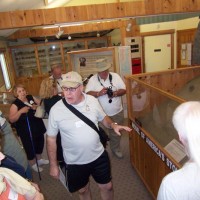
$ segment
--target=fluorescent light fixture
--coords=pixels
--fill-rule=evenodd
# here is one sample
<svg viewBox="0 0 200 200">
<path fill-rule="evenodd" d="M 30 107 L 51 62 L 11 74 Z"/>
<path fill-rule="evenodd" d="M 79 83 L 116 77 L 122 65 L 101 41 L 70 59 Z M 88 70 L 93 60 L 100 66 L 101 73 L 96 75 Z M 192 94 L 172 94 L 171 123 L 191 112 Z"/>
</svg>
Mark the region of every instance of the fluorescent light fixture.
<svg viewBox="0 0 200 200">
<path fill-rule="evenodd" d="M 1 53 L 0 56 L 0 62 L 2 70 L 5 83 L 6 88 L 8 91 L 11 87 L 10 79 L 9 76 L 6 63 L 5 58 L 3 53 Z"/>
</svg>

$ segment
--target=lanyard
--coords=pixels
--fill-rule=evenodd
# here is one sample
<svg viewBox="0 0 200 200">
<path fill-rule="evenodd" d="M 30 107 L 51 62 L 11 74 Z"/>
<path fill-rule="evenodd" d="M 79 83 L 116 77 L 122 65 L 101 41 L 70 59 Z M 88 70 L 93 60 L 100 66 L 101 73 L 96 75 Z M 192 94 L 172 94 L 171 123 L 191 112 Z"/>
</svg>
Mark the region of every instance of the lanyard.
<svg viewBox="0 0 200 200">
<path fill-rule="evenodd" d="M 109 77 L 110 85 L 113 86 L 112 80 L 112 76 L 109 72 Z M 101 86 L 105 87 L 101 82 L 99 76 L 100 75 L 97 75 L 99 83 L 101 84 Z"/>
</svg>

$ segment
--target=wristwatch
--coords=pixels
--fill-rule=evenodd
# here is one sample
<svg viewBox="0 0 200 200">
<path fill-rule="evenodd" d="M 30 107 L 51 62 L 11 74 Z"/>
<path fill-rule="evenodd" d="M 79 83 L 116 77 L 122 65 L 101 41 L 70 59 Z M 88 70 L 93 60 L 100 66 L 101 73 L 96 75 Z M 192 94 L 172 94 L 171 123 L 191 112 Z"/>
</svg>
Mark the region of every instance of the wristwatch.
<svg viewBox="0 0 200 200">
<path fill-rule="evenodd" d="M 119 123 L 113 122 L 110 124 L 111 130 L 112 128 L 113 123 L 114 124 L 117 125 Z"/>
</svg>

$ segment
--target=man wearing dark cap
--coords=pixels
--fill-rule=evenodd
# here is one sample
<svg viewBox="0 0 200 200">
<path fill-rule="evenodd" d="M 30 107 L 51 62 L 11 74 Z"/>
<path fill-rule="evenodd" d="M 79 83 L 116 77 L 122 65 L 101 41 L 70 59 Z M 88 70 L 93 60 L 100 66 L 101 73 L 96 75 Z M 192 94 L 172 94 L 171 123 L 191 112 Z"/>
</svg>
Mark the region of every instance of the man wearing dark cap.
<svg viewBox="0 0 200 200">
<path fill-rule="evenodd" d="M 106 151 L 101 143 L 97 132 L 68 109 L 62 100 L 59 100 L 52 108 L 50 112 L 47 133 L 47 148 L 50 164 L 50 175 L 55 178 L 59 178 L 59 170 L 56 157 L 56 136 L 59 129 L 61 136 L 64 160 L 67 165 L 67 186 L 70 192 L 74 192 L 78 191 L 80 199 L 85 200 L 91 200 L 91 195 L 89 185 L 89 177 L 92 176 L 97 183 L 100 189 L 102 199 L 104 200 L 108 199 L 113 200 L 113 191 L 111 179 L 111 175 L 110 162 Z M 104 112 L 97 99 L 90 95 L 83 93 L 83 88 L 82 77 L 77 73 L 72 71 L 72 72 L 67 73 L 61 84 L 66 102 L 75 108 L 93 122 L 97 127 L 100 120 L 107 128 L 114 129 L 115 133 L 120 135 L 120 130 L 132 131 L 129 127 L 119 125 L 114 123 Z"/>
<path fill-rule="evenodd" d="M 106 59 L 98 59 L 96 62 L 96 68 L 98 73 L 93 76 L 90 78 L 85 90 L 86 93 L 98 98 L 100 104 L 105 112 L 111 119 L 117 123 L 122 124 L 123 124 L 124 117 L 123 112 L 122 101 L 121 97 L 126 93 L 126 88 L 124 83 L 120 76 L 117 73 L 109 72 L 109 67 L 110 69 L 111 65 Z M 120 148 L 120 142 L 121 136 L 117 135 L 116 135 L 112 129 L 108 129 L 110 141 L 110 146 L 111 150 L 116 157 L 119 158 L 123 158 L 123 155 Z"/>
</svg>

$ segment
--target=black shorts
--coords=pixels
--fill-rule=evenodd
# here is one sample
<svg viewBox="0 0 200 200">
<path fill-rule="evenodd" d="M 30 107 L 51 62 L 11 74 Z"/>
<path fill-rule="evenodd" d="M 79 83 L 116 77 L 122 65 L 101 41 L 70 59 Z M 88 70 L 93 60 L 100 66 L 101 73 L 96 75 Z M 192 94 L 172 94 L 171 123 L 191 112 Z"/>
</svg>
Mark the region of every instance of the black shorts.
<svg viewBox="0 0 200 200">
<path fill-rule="evenodd" d="M 66 176 L 67 176 L 66 180 L 66 185 L 68 188 L 70 192 L 75 192 L 82 188 L 86 186 L 89 181 L 90 174 L 98 184 L 105 184 L 110 182 L 111 180 L 111 172 L 110 161 L 108 155 L 108 154 L 105 150 L 100 157 L 94 161 L 90 163 L 81 165 L 67 165 L 67 172 Z"/>
</svg>

